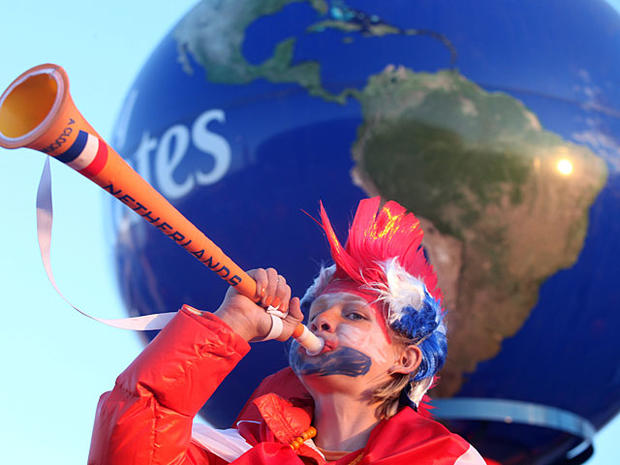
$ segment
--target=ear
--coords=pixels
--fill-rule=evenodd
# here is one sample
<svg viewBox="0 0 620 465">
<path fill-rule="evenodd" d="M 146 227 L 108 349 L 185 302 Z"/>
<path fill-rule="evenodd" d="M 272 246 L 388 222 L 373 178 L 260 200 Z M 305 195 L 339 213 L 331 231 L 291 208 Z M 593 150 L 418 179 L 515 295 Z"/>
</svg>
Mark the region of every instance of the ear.
<svg viewBox="0 0 620 465">
<path fill-rule="evenodd" d="M 411 344 L 404 347 L 394 365 L 391 371 L 393 373 L 411 374 L 417 370 L 422 361 L 422 353 L 420 348 L 416 345 Z"/>
</svg>

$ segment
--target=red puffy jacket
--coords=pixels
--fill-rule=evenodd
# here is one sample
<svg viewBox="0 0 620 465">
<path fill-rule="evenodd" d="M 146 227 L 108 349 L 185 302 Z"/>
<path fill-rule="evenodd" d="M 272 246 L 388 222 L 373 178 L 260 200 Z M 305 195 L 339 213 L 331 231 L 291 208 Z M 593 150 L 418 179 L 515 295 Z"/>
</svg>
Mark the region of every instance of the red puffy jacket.
<svg viewBox="0 0 620 465">
<path fill-rule="evenodd" d="M 92 465 L 217 465 L 229 463 L 192 440 L 192 424 L 195 416 L 224 378 L 250 349 L 249 345 L 217 317 L 185 306 L 118 378 L 113 390 L 102 395 L 97 410 L 88 463 Z M 243 409 L 236 423 L 239 433 L 252 447 L 231 463 L 238 465 L 283 464 L 324 464 L 326 460 L 314 449 L 304 444 L 294 451 L 289 444 L 310 427 L 312 416 L 312 400 L 290 369 L 286 369 L 265 380 Z M 377 424 L 364 449 L 350 454 L 333 463 L 338 465 L 359 464 L 403 465 L 408 464 L 463 465 L 483 465 L 484 461 L 468 443 L 457 435 L 451 433 L 438 423 L 419 415 L 410 408 L 403 408 L 396 416 Z"/>
</svg>

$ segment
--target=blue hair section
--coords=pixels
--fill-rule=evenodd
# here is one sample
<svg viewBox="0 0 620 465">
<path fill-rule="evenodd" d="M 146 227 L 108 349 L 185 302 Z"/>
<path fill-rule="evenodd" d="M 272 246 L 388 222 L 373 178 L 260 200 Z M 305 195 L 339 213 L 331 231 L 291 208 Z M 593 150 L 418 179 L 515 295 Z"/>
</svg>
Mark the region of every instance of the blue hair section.
<svg viewBox="0 0 620 465">
<path fill-rule="evenodd" d="M 422 361 L 414 377 L 415 382 L 435 375 L 445 362 L 447 354 L 447 341 L 443 319 L 443 313 L 439 301 L 434 299 L 426 290 L 422 308 L 418 310 L 411 306 L 403 307 L 400 312 L 401 316 L 390 325 L 393 330 L 409 339 L 413 345 L 417 343 L 422 353 Z"/>
</svg>

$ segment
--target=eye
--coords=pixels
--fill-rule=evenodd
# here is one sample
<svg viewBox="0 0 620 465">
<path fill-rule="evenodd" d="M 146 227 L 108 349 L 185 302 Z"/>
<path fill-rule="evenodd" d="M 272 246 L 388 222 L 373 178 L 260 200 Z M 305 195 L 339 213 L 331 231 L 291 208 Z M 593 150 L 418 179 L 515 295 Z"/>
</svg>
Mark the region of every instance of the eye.
<svg viewBox="0 0 620 465">
<path fill-rule="evenodd" d="M 346 318 L 352 320 L 365 320 L 367 319 L 366 316 L 359 312 L 355 311 L 351 311 L 346 314 Z"/>
</svg>

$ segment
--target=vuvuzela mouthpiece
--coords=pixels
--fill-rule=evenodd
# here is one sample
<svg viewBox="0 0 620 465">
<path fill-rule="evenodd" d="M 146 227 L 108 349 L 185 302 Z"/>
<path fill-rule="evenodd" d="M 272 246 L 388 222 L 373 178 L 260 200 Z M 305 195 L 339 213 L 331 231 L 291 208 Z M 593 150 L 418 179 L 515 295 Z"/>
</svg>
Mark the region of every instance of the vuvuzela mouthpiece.
<svg viewBox="0 0 620 465">
<path fill-rule="evenodd" d="M 318 355 L 322 350 L 324 346 L 324 340 L 311 332 L 308 328 L 304 326 L 304 330 L 299 338 L 296 340 L 305 348 L 308 355 L 313 356 Z"/>
</svg>

